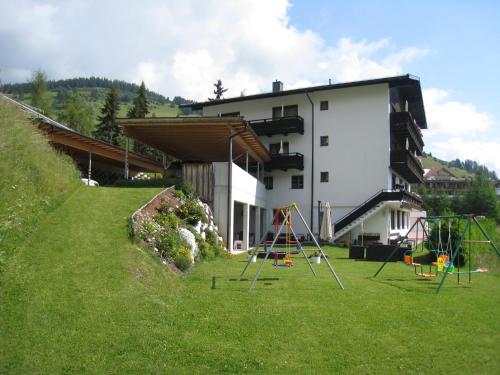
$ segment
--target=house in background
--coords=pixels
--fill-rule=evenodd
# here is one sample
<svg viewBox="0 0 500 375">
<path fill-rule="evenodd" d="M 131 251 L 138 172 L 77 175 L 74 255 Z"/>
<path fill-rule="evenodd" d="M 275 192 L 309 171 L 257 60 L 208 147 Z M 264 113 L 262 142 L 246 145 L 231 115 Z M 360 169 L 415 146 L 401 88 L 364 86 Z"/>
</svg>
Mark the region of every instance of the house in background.
<svg viewBox="0 0 500 375">
<path fill-rule="evenodd" d="M 190 108 L 201 111 L 203 116 L 237 118 L 244 119 L 251 127 L 261 143 L 267 147 L 272 160 L 264 164 L 264 173 L 257 173 L 254 167 L 247 170 L 264 183 L 267 192 L 267 205 L 264 222 L 269 224 L 277 207 L 296 202 L 315 233 L 320 231 L 321 202 L 329 202 L 333 210 L 334 240 L 351 242 L 359 238 L 361 232 L 384 243 L 405 234 L 411 223 L 411 219 L 422 215 L 421 198 L 410 191 L 412 184 L 423 183 L 423 170 L 418 157 L 423 151 L 422 129 L 427 128 L 423 99 L 419 79 L 408 75 L 394 77 L 325 85 L 285 91 L 281 82 L 272 82 L 272 92 L 190 104 Z M 240 235 L 239 224 L 235 222 L 233 235 L 236 239 Z M 234 207 L 235 220 L 242 216 L 240 208 Z M 305 228 L 298 226 L 297 232 L 306 233 Z M 236 163 L 245 164 L 241 157 Z"/>
<path fill-rule="evenodd" d="M 466 190 L 470 186 L 471 178 L 460 178 L 444 167 L 432 167 L 432 168 L 424 170 L 424 183 L 429 194 L 433 194 L 441 192 L 445 192 L 448 196 L 452 197 Z"/>
</svg>

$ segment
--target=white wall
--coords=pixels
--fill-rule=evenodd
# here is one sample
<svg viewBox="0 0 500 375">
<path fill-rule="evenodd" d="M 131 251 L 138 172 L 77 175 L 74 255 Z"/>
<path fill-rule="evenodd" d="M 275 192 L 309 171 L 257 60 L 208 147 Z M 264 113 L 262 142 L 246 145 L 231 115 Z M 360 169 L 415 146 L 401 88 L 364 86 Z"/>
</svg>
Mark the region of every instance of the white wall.
<svg viewBox="0 0 500 375">
<path fill-rule="evenodd" d="M 390 210 L 388 207 L 384 207 L 374 215 L 366 220 L 363 224 L 363 233 L 380 233 L 380 242 L 383 244 L 387 244 L 388 240 L 388 226 L 390 222 Z M 362 233 L 360 224 L 352 230 L 351 234 L 353 240 L 358 238 L 358 235 Z"/>
<path fill-rule="evenodd" d="M 235 164 L 233 162 L 232 175 L 232 200 L 237 202 L 251 204 L 249 205 L 265 208 L 267 205 L 267 196 L 265 187 L 262 183 Z M 220 230 L 220 233 L 227 242 L 227 226 L 228 204 L 228 162 L 218 162 L 214 164 L 214 211 L 215 221 Z"/>
</svg>

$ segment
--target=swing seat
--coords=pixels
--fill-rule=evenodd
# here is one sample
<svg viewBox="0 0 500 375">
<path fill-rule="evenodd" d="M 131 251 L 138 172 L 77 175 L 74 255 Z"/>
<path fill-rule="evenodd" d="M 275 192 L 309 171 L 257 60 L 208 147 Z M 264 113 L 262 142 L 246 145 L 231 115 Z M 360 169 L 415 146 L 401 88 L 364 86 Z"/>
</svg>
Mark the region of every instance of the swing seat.
<svg viewBox="0 0 500 375">
<path fill-rule="evenodd" d="M 436 276 L 437 275 L 425 273 L 417 273 L 416 276 L 426 278 L 431 278 Z"/>
<path fill-rule="evenodd" d="M 418 267 L 423 266 L 419 263 L 411 263 L 411 266 L 416 267 Z"/>
<path fill-rule="evenodd" d="M 293 261 L 290 259 L 285 259 L 284 262 L 285 265 L 293 265 Z"/>
</svg>

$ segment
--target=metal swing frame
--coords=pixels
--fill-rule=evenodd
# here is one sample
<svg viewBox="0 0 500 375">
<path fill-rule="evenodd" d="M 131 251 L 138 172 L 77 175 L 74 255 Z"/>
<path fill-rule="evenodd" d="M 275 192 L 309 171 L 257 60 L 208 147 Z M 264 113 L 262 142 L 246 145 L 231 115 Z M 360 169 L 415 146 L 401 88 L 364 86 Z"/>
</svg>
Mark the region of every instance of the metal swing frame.
<svg viewBox="0 0 500 375">
<path fill-rule="evenodd" d="M 318 250 L 330 269 L 333 277 L 341 288 L 344 289 L 342 282 L 319 244 L 311 230 L 307 224 L 298 207 L 294 202 L 290 206 L 282 207 L 277 210 L 276 215 L 283 214 L 283 221 L 275 235 L 271 244 L 269 247 L 265 247 L 266 250 L 265 255 L 261 262 L 257 271 L 248 289 L 249 293 L 253 289 L 271 252 L 274 252 L 274 247 L 286 223 L 291 217 L 293 209 L 297 213 L 316 246 L 314 250 Z M 317 275 L 308 258 L 292 226 L 289 227 L 294 239 L 298 245 L 300 251 L 306 260 L 310 269 L 314 276 L 318 276 Z M 267 233 L 262 236 L 262 237 L 257 246 L 253 250 L 240 276 L 241 279 L 250 265 L 253 256 L 256 256 L 260 247 L 267 235 Z"/>
<path fill-rule="evenodd" d="M 422 225 L 424 233 L 432 247 L 429 236 L 425 227 L 424 223 L 444 219 L 452 220 L 453 219 L 458 219 L 460 224 L 460 220 L 467 220 L 467 222 L 455 250 L 452 254 L 448 267 L 443 272 L 443 276 L 437 289 L 436 294 L 440 292 L 443 287 L 448 274 L 452 274 L 451 269 L 456 259 L 459 255 L 462 244 L 469 244 L 468 259 L 468 266 L 469 284 L 471 281 L 471 243 L 482 243 L 489 244 L 495 251 L 498 256 L 500 256 L 500 252 L 494 242 L 478 221 L 476 215 L 472 214 L 463 214 L 461 215 L 439 216 L 428 217 L 426 218 L 419 217 L 411 227 L 403 238 L 399 240 L 397 244 L 381 266 L 372 277 L 376 278 L 396 252 L 401 248 L 401 244 L 408 239 L 409 235 L 416 226 L 418 231 L 418 224 Z M 471 229 L 472 225 L 476 225 L 480 232 L 487 240 L 471 240 Z M 457 278 L 459 284 L 460 282 L 460 268 L 458 266 Z M 468 239 L 465 238 L 468 234 Z"/>
</svg>

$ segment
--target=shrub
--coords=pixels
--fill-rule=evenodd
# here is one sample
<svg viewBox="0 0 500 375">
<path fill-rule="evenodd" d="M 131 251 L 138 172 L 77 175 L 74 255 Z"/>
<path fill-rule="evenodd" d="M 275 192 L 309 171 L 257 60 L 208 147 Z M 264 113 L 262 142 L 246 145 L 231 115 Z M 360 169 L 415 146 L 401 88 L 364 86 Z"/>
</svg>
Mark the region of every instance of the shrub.
<svg viewBox="0 0 500 375">
<path fill-rule="evenodd" d="M 168 212 L 163 212 L 158 214 L 154 217 L 154 221 L 160 225 L 164 228 L 168 230 L 176 230 L 179 226 L 179 219 L 174 213 L 170 212 L 166 211 Z"/>
<path fill-rule="evenodd" d="M 148 219 L 146 219 L 141 222 L 139 229 L 139 236 L 142 240 L 147 241 L 153 240 L 160 234 L 161 230 L 158 224 L 155 222 Z"/>
<path fill-rule="evenodd" d="M 214 252 L 212 246 L 205 241 L 200 241 L 198 244 L 198 258 L 201 259 L 208 259 L 214 257 Z"/>
<path fill-rule="evenodd" d="M 218 241 L 219 242 L 217 234 L 214 231 L 207 229 L 205 230 L 206 240 L 210 245 L 216 246 L 214 245 L 218 245 Z"/>
<path fill-rule="evenodd" d="M 185 198 L 186 195 L 185 194 L 182 190 L 174 190 L 173 194 L 174 194 L 175 197 L 181 200 Z"/>
<path fill-rule="evenodd" d="M 181 180 L 182 181 L 178 181 L 176 185 L 176 190 L 180 190 L 185 196 L 189 198 L 193 198 L 194 196 L 194 192 L 191 186 L 185 183 L 185 182 Z"/>
<path fill-rule="evenodd" d="M 190 267 L 192 263 L 192 259 L 190 253 L 190 251 L 188 247 L 184 245 L 182 245 L 174 259 L 174 263 L 178 269 L 184 272 L 188 270 Z"/>
<path fill-rule="evenodd" d="M 161 234 L 158 239 L 157 244 L 162 256 L 169 259 L 173 259 L 178 254 L 179 250 L 178 250 L 181 244 L 181 238 L 178 232 L 173 230 L 169 230 Z"/>
<path fill-rule="evenodd" d="M 216 257 L 223 255 L 225 251 L 222 245 L 218 244 L 213 246 L 212 247 L 213 252 Z"/>
<path fill-rule="evenodd" d="M 187 224 L 196 225 L 198 221 L 206 222 L 207 220 L 205 213 L 203 209 L 196 200 L 192 199 L 187 199 L 179 208 L 177 212 L 179 217 L 184 220 Z"/>
</svg>

